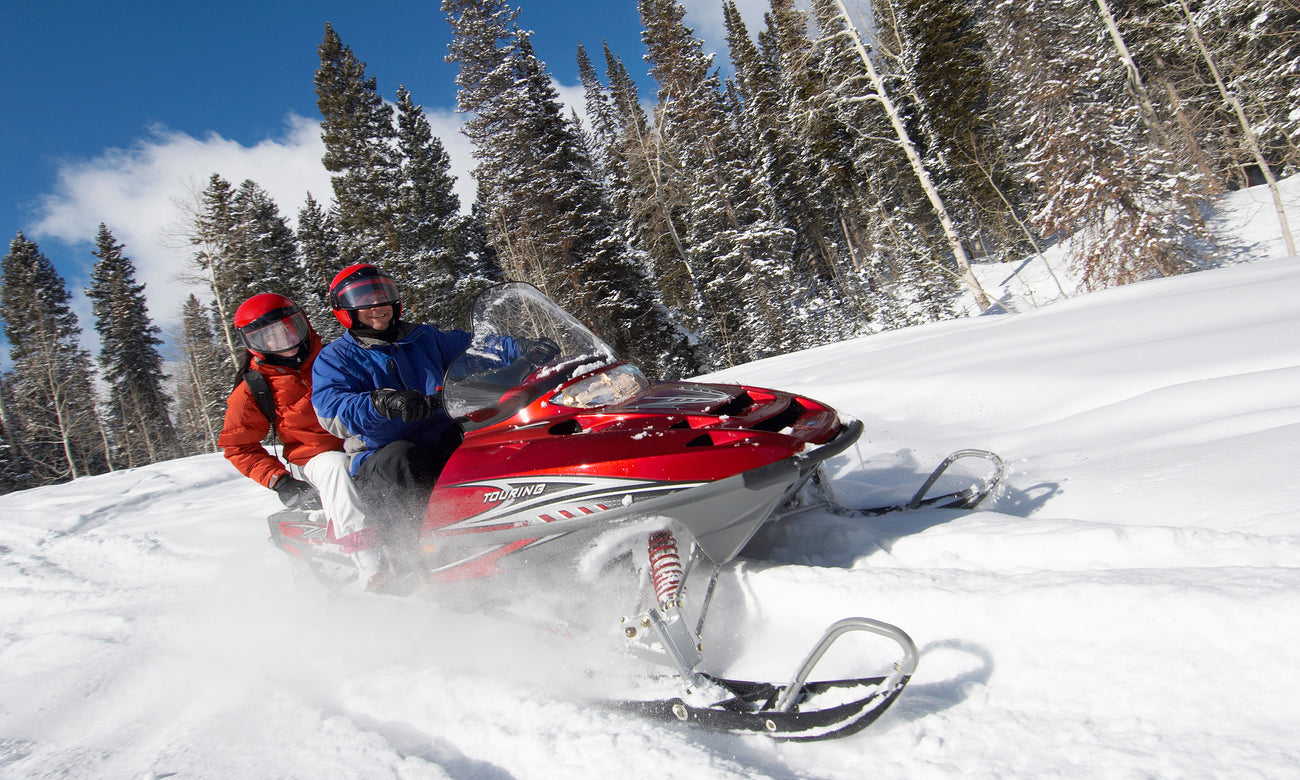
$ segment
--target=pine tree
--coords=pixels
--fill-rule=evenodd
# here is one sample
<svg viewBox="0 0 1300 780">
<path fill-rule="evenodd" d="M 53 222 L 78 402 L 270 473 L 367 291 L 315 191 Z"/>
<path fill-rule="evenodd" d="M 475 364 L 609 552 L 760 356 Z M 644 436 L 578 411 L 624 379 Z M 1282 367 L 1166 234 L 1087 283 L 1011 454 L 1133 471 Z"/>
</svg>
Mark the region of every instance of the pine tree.
<svg viewBox="0 0 1300 780">
<path fill-rule="evenodd" d="M 763 191 L 768 185 L 748 154 L 727 113 L 719 77 L 711 73 L 712 57 L 704 53 L 702 43 L 684 23 L 685 10 L 677 0 L 640 0 L 639 7 L 652 75 L 659 86 L 660 156 L 670 160 L 669 168 L 681 181 L 686 229 L 684 233 L 688 264 L 705 324 L 703 335 L 718 346 L 717 361 L 731 365 L 799 346 L 803 336 L 790 320 L 787 288 L 796 283 L 791 272 L 794 233 L 774 220 Z"/>
<path fill-rule="evenodd" d="M 364 63 L 357 60 L 350 47 L 344 45 L 332 26 L 326 24 L 323 40 L 318 49 L 320 64 L 315 76 L 317 105 L 322 117 L 322 138 L 325 145 L 324 165 L 333 175 L 334 221 L 339 233 L 341 260 L 344 265 L 361 262 L 383 265 L 399 248 L 393 224 L 400 171 L 392 109 L 378 93 L 375 78 L 366 76 Z"/>
<path fill-rule="evenodd" d="M 336 273 L 344 267 L 340 261 L 337 233 L 329 216 L 309 193 L 305 203 L 298 213 L 298 264 L 302 271 L 301 299 L 295 299 L 319 334 L 328 342 L 340 336 L 344 329 L 334 316 L 328 300 L 328 285 Z"/>
<path fill-rule="evenodd" d="M 638 195 L 630 174 L 646 158 L 647 146 L 650 142 L 645 116 L 636 99 L 636 87 L 606 45 L 605 54 L 613 85 L 608 91 L 601 83 L 584 50 L 580 47 L 578 56 L 580 76 L 584 84 L 587 112 L 594 125 L 593 139 L 598 149 L 592 158 L 601 160 L 600 165 L 593 164 L 593 176 L 600 181 L 603 200 L 609 204 L 611 227 L 616 244 L 626 251 L 625 274 L 635 274 L 634 283 L 616 282 L 615 288 L 633 292 L 642 299 L 630 306 L 631 319 L 617 324 L 632 339 L 645 338 L 652 343 L 629 349 L 629 354 L 649 354 L 655 349 L 661 349 L 660 356 L 652 363 L 663 378 L 678 378 L 699 373 L 700 365 L 694 349 L 681 341 L 681 334 L 689 330 L 680 324 L 680 313 L 663 295 L 664 286 L 654 276 L 657 265 L 651 255 L 655 246 L 672 247 L 672 242 L 647 241 L 648 236 L 656 233 L 646 227 L 668 216 L 642 195 Z M 647 331 L 645 322 L 634 312 L 652 304 L 658 312 L 650 322 L 658 332 Z M 643 179 L 648 185 L 644 192 L 655 193 L 653 183 Z M 668 352 L 662 352 L 664 343 L 674 345 Z M 635 219 L 633 213 L 645 215 L 648 219 Z"/>
<path fill-rule="evenodd" d="M 182 306 L 182 330 L 179 341 L 180 367 L 175 378 L 176 412 L 176 427 L 182 449 L 187 454 L 216 451 L 225 411 L 225 401 L 231 386 L 232 369 L 222 346 L 217 342 L 212 313 L 192 293 Z"/>
<path fill-rule="evenodd" d="M 480 196 L 471 206 L 469 213 L 460 215 L 453 233 L 456 243 L 452 254 L 461 269 L 455 275 L 454 285 L 448 294 L 447 310 L 442 315 L 448 327 L 470 329 L 470 314 L 474 300 L 485 288 L 506 279 L 498 257 L 489 241 L 487 227 L 484 221 L 485 206 Z"/>
<path fill-rule="evenodd" d="M 511 26 L 514 17 L 497 4 L 460 3 L 449 0 L 443 4 L 455 33 L 449 59 L 460 64 L 460 107 L 476 115 L 466 126 L 478 159 L 477 178 L 484 197 L 489 238 L 510 277 L 534 283 L 563 307 L 583 319 L 617 351 L 655 372 L 680 373 L 686 344 L 672 329 L 661 306 L 657 305 L 648 279 L 629 261 L 613 224 L 613 210 L 603 191 L 583 134 L 573 120 L 565 117 L 548 73 L 534 52 L 528 35 Z"/>
<path fill-rule="evenodd" d="M 231 184 L 217 173 L 210 175 L 209 184 L 200 195 L 198 205 L 189 234 L 189 242 L 195 249 L 193 260 L 200 273 L 200 277 L 213 294 L 213 305 L 218 314 L 227 355 L 233 367 L 237 363 L 241 348 L 229 323 L 233 322 L 234 311 L 247 296 L 240 297 L 240 293 L 250 287 L 251 280 L 241 278 L 240 274 L 243 269 L 234 259 L 238 218 L 234 201 L 235 191 Z"/>
<path fill-rule="evenodd" d="M 881 0 L 890 13 L 876 15 L 888 20 L 889 33 L 898 48 L 896 60 L 901 83 L 909 99 L 908 128 L 922 146 L 922 152 L 965 243 L 986 252 L 999 248 L 1023 249 L 1025 240 L 1008 216 L 1008 207 L 999 191 L 1011 192 L 1010 182 L 995 151 L 996 137 L 989 108 L 992 85 L 987 63 L 987 48 L 973 8 L 963 0 Z"/>
<path fill-rule="evenodd" d="M 774 215 L 795 233 L 790 272 L 797 281 L 788 294 L 808 343 L 822 343 L 842 338 L 854 332 L 863 313 L 853 304 L 852 287 L 844 271 L 843 243 L 837 241 L 835 200 L 828 182 L 817 174 L 817 159 L 803 130 L 809 126 L 810 113 L 805 106 L 805 91 L 810 83 L 821 81 L 814 72 L 804 12 L 795 9 L 792 0 L 774 0 L 766 17 L 768 28 L 759 35 L 760 47 L 751 40 L 737 6 L 729 0 L 723 8 L 731 59 L 736 70 L 735 84 L 740 96 L 740 132 L 748 132 L 762 168 Z"/>
<path fill-rule="evenodd" d="M 398 87 L 397 137 L 401 163 L 401 174 L 394 219 L 399 248 L 392 273 L 401 280 L 404 307 L 409 307 L 409 319 L 457 322 L 469 317 L 465 290 L 481 290 L 490 283 L 485 279 L 475 277 L 473 270 L 459 251 L 461 244 L 456 232 L 460 224 L 460 202 L 454 191 L 455 178 L 451 172 L 451 162 L 441 140 L 434 136 L 421 106 L 414 103 L 405 89 Z"/>
<path fill-rule="evenodd" d="M 280 213 L 278 204 L 253 180 L 244 180 L 234 194 L 233 204 L 236 217 L 232 260 L 239 270 L 236 277 L 239 281 L 232 289 L 232 300 L 241 302 L 251 295 L 263 292 L 274 292 L 295 300 L 304 297 L 307 291 L 302 270 L 298 263 L 298 250 L 294 233 Z"/>
<path fill-rule="evenodd" d="M 144 293 L 145 285 L 135 281 L 135 267 L 106 226 L 101 224 L 97 235 L 95 256 L 100 258 L 93 270 L 87 295 L 91 299 L 101 344 L 99 360 L 103 378 L 109 387 L 108 410 L 105 422 L 114 446 L 113 461 L 117 464 L 133 467 L 176 457 L 179 453 L 177 440 L 168 409 L 170 400 L 164 390 L 163 362 L 157 348 L 162 342 L 159 328 L 151 323 Z"/>
<path fill-rule="evenodd" d="M 20 447 L 23 466 L 36 484 L 48 484 L 104 471 L 107 466 L 95 405 L 90 355 L 78 345 L 80 329 L 65 282 L 35 244 L 19 233 L 14 239 L 0 269 L 0 313 L 13 367 L 6 412 L 15 424 L 6 423 L 6 430 L 19 430 L 22 439 L 9 442 Z"/>
<path fill-rule="evenodd" d="M 787 100 L 791 127 L 797 134 L 800 158 L 814 169 L 809 176 L 815 183 L 825 214 L 834 221 L 833 234 L 847 262 L 840 283 L 852 294 L 855 307 L 877 327 L 887 327 L 895 320 L 884 291 L 896 276 L 892 269 L 908 262 L 909 247 L 894 247 L 896 233 L 889 230 L 879 198 L 873 196 L 875 181 L 895 178 L 897 188 L 907 192 L 913 187 L 896 155 L 888 154 L 883 116 L 864 96 L 866 76 L 849 46 L 843 23 L 828 2 L 813 2 L 817 34 L 808 42 L 802 42 L 791 28 L 797 21 L 792 14 L 774 6 L 767 33 L 761 39 L 768 57 L 779 64 L 782 88 Z"/>
<path fill-rule="evenodd" d="M 546 294 L 553 294 L 549 284 L 547 264 L 535 242 L 546 230 L 547 204 L 531 204 L 516 196 L 529 182 L 531 169 L 536 169 L 538 139 L 525 124 L 528 108 L 522 84 L 521 61 L 514 25 L 516 13 L 500 0 L 444 0 L 442 8 L 454 30 L 447 61 L 457 64 L 458 108 L 469 116 L 463 131 L 473 144 L 479 195 L 488 242 L 493 246 L 506 277 L 533 282 Z"/>
<path fill-rule="evenodd" d="M 628 244 L 642 259 L 642 266 L 647 268 L 666 307 L 689 331 L 699 331 L 702 322 L 699 313 L 703 306 L 693 277 L 685 244 L 685 208 L 680 176 L 671 167 L 672 161 L 661 153 L 662 147 L 657 128 L 653 126 L 641 105 L 637 86 L 622 63 L 606 46 L 605 53 L 611 103 L 616 123 L 616 135 L 608 150 L 610 158 L 606 165 L 610 183 L 610 198 L 616 214 L 625 227 Z"/>
<path fill-rule="evenodd" d="M 261 187 L 251 180 L 245 180 L 237 190 L 218 174 L 213 174 L 204 192 L 190 232 L 190 244 L 196 248 L 194 259 L 202 280 L 210 291 L 231 366 L 237 366 L 244 351 L 233 329 L 234 314 L 240 304 L 253 295 L 264 292 L 278 293 L 292 299 L 311 298 L 302 267 L 298 263 L 298 249 L 294 235 L 279 212 L 278 206 Z"/>
<path fill-rule="evenodd" d="M 595 68 L 584 46 L 579 44 L 576 57 L 580 81 L 584 88 L 585 111 L 592 125 L 591 140 L 593 163 L 606 187 L 614 187 L 614 181 L 626 178 L 617 154 L 619 130 L 619 123 L 609 92 L 600 81 Z"/>
<path fill-rule="evenodd" d="M 961 278 L 982 310 L 992 305 L 970 266 L 968 250 L 958 234 L 953 216 L 922 155 L 923 148 L 907 129 L 907 83 L 894 64 L 866 45 L 858 28 L 851 24 L 842 0 L 812 0 L 818 24 L 825 68 L 845 125 L 855 130 L 854 165 L 862 179 L 863 208 L 875 214 L 872 244 L 890 248 L 870 259 L 873 276 L 884 281 L 884 298 L 895 297 L 907 311 L 923 313 L 924 318 L 949 315 L 953 279 Z M 909 314 L 903 321 L 916 321 Z"/>
<path fill-rule="evenodd" d="M 14 491 L 28 488 L 37 484 L 32 473 L 22 445 L 24 438 L 20 420 L 16 414 L 11 412 L 14 406 L 13 395 L 10 390 L 11 383 L 15 381 L 14 373 L 4 370 L 0 375 L 0 495 Z"/>
</svg>

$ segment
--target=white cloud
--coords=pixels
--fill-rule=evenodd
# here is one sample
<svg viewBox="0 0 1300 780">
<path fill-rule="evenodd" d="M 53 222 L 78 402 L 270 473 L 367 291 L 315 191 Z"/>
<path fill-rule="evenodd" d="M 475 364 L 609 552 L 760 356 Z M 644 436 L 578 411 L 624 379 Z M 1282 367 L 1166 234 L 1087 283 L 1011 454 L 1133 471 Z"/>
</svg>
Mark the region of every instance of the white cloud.
<svg viewBox="0 0 1300 780">
<path fill-rule="evenodd" d="M 191 271 L 190 252 L 183 239 L 188 212 L 214 172 L 235 184 L 252 178 L 274 198 L 285 216 L 294 217 L 309 191 L 322 202 L 330 195 L 329 176 L 320 162 L 323 151 L 317 124 L 292 115 L 282 136 L 247 147 L 212 133 L 201 139 L 161 127 L 129 149 L 109 149 L 91 160 L 66 161 L 60 167 L 54 192 L 42 199 L 39 219 L 30 232 L 44 245 L 52 238 L 76 250 L 84 275 L 64 270 L 67 277 L 87 276 L 94 259 L 90 252 L 100 222 L 108 227 L 137 267 L 137 280 L 145 283 L 152 319 L 161 323 L 177 318 L 181 303 L 193 288 L 180 280 L 180 275 Z"/>
<path fill-rule="evenodd" d="M 567 119 L 575 111 L 582 122 L 590 129 L 590 123 L 586 113 L 585 87 L 581 84 L 565 85 L 552 78 L 552 85 L 556 90 L 562 106 L 563 117 Z"/>
<path fill-rule="evenodd" d="M 681 0 L 686 12 L 685 23 L 694 29 L 696 36 L 705 41 L 705 49 L 717 54 L 714 65 L 728 72 L 732 67 L 727 59 L 728 50 L 722 4 L 719 0 Z M 769 0 L 734 0 L 751 37 L 756 37 L 765 27 L 764 16 L 771 8 Z M 871 21 L 870 0 L 845 0 L 845 5 L 855 23 L 864 32 Z M 811 21 L 811 6 L 809 0 L 795 0 L 795 6 L 809 13 Z"/>
<path fill-rule="evenodd" d="M 695 35 L 705 41 L 705 49 L 716 54 L 714 65 L 729 71 L 731 66 L 727 60 L 728 50 L 726 42 L 726 31 L 723 17 L 722 4 L 719 0 L 683 0 L 682 4 L 686 11 L 685 23 L 695 31 Z M 769 0 L 734 0 L 750 35 L 755 36 L 763 27 L 763 16 L 770 8 Z"/>
<path fill-rule="evenodd" d="M 291 114 L 282 135 L 248 147 L 213 133 L 200 138 L 160 127 L 129 149 L 109 149 L 91 160 L 65 161 L 60 168 L 54 192 L 42 199 L 39 218 L 28 233 L 57 264 L 61 264 L 47 245 L 51 240 L 65 245 L 76 267 L 62 267 L 84 328 L 90 331 L 89 306 L 82 297 L 79 280 L 87 279 L 95 258 L 90 254 L 99 223 L 106 224 L 136 266 L 138 281 L 145 282 L 151 317 L 165 328 L 178 318 L 181 303 L 195 288 L 180 278 L 191 271 L 191 252 L 183 237 L 198 195 L 214 172 L 236 185 L 251 178 L 275 200 L 283 216 L 293 223 L 309 192 L 324 205 L 332 199 L 330 176 L 321 163 L 323 151 L 318 122 Z M 460 133 L 461 117 L 450 111 L 426 112 L 435 135 L 441 138 L 451 159 L 463 208 L 467 211 L 474 195 L 469 141 Z"/>
</svg>

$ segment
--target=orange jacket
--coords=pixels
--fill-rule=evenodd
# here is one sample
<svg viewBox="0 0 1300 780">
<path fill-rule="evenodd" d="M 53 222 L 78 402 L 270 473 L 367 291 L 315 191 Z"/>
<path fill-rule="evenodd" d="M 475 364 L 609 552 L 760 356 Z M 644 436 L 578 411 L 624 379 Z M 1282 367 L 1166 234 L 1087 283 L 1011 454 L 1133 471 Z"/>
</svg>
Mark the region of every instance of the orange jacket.
<svg viewBox="0 0 1300 780">
<path fill-rule="evenodd" d="M 301 367 L 294 369 L 266 364 L 254 355 L 251 367 L 266 376 L 274 402 L 277 434 L 282 444 L 285 460 L 300 466 L 321 452 L 343 450 L 343 440 L 330 434 L 321 427 L 311 403 L 311 368 L 321 348 L 320 338 L 313 331 L 310 355 Z M 226 415 L 218 443 L 227 459 L 243 474 L 267 487 L 282 475 L 288 473 L 285 465 L 262 445 L 270 429 L 269 422 L 258 407 L 252 392 L 244 381 L 240 381 L 228 397 Z"/>
</svg>

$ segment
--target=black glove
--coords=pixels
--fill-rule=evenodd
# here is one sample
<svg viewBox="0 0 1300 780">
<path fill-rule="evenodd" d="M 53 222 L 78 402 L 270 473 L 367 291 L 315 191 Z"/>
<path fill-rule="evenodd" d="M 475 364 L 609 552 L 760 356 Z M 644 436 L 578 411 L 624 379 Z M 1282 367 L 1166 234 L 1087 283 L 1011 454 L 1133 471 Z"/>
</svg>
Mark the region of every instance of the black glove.
<svg viewBox="0 0 1300 780">
<path fill-rule="evenodd" d="M 321 505 L 318 493 L 313 486 L 306 482 L 295 478 L 287 474 L 283 474 L 270 486 L 275 490 L 283 505 L 291 509 L 320 509 Z"/>
<path fill-rule="evenodd" d="M 554 340 L 547 338 L 543 338 L 525 342 L 524 356 L 533 364 L 537 366 L 545 365 L 560 356 L 561 350 Z"/>
<path fill-rule="evenodd" d="M 389 388 L 380 388 L 370 392 L 370 401 L 381 415 L 390 419 L 400 419 L 406 422 L 428 418 L 442 407 L 440 395 L 427 396 L 416 390 L 397 390 Z"/>
</svg>

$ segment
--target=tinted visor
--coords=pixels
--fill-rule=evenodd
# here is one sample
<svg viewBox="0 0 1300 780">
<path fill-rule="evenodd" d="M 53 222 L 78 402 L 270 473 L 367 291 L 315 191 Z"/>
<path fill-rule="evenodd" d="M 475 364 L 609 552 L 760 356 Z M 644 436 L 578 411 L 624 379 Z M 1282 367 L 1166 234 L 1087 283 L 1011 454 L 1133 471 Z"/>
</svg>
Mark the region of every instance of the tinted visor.
<svg viewBox="0 0 1300 780">
<path fill-rule="evenodd" d="M 335 292 L 337 308 L 348 310 L 364 309 L 383 305 L 399 303 L 399 298 L 393 281 L 388 276 L 376 275 L 360 278 L 345 280 Z"/>
<path fill-rule="evenodd" d="M 306 318 L 299 309 L 295 308 L 273 311 L 239 329 L 246 347 L 253 351 L 261 353 L 272 353 L 293 350 L 306 341 L 310 333 L 310 327 Z"/>
</svg>

